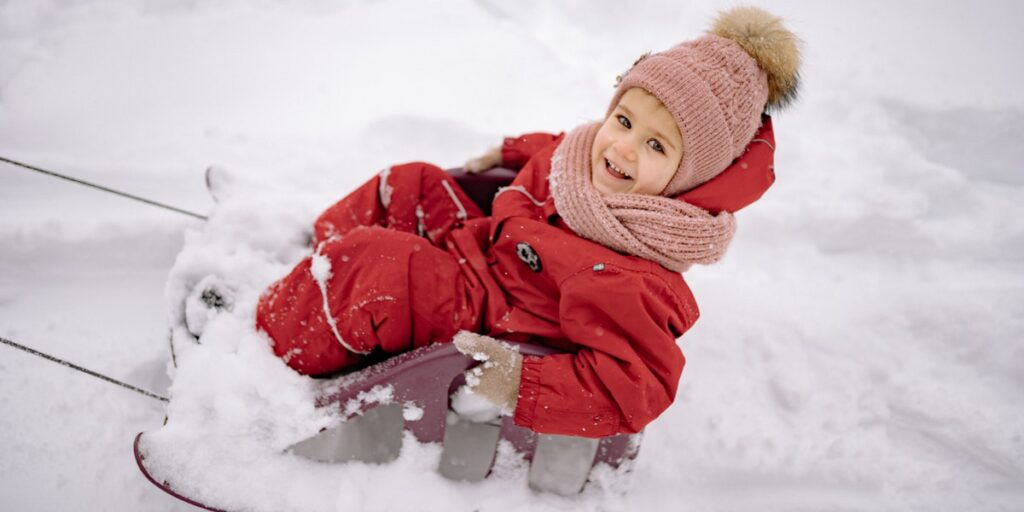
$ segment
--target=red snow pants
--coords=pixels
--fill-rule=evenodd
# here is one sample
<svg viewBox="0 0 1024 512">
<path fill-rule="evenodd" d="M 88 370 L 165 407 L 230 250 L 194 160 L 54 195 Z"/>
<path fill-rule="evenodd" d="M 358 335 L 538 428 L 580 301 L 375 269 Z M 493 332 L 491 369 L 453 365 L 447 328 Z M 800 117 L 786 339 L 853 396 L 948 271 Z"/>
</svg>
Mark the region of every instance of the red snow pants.
<svg viewBox="0 0 1024 512">
<path fill-rule="evenodd" d="M 317 375 L 328 374 L 360 363 L 370 353 L 396 354 L 439 341 L 447 341 L 460 329 L 478 330 L 480 319 L 465 287 L 472 286 L 460 270 L 460 261 L 445 249 L 447 234 L 466 220 L 481 217 L 482 213 L 444 170 L 428 163 L 416 162 L 392 167 L 382 172 L 322 213 L 315 223 L 314 254 L 301 261 L 289 274 L 268 287 L 257 306 L 256 325 L 272 339 L 274 352 L 292 368 L 304 374 Z"/>
</svg>

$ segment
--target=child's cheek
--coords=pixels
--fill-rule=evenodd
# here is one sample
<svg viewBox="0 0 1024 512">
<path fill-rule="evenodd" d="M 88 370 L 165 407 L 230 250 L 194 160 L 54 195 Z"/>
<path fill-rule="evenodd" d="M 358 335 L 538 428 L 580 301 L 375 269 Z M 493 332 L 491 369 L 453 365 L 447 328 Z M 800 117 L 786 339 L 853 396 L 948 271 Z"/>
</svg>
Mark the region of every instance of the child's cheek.
<svg viewBox="0 0 1024 512">
<path fill-rule="evenodd" d="M 610 144 L 610 137 L 606 135 L 599 132 L 595 138 L 593 155 L 596 156 L 603 154 L 605 150 Z"/>
</svg>

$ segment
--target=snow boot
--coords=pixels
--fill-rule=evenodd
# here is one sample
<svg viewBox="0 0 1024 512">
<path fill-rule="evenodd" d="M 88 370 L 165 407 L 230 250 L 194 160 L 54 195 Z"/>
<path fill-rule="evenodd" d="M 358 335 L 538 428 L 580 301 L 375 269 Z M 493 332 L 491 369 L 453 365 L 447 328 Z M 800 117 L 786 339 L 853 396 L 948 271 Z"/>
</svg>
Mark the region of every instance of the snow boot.
<svg viewBox="0 0 1024 512">
<path fill-rule="evenodd" d="M 185 323 L 187 328 L 197 339 L 201 338 L 203 332 L 210 321 L 223 311 L 232 311 L 234 304 L 234 297 L 235 291 L 218 276 L 214 275 L 208 275 L 197 283 L 187 298 L 185 304 Z"/>
</svg>

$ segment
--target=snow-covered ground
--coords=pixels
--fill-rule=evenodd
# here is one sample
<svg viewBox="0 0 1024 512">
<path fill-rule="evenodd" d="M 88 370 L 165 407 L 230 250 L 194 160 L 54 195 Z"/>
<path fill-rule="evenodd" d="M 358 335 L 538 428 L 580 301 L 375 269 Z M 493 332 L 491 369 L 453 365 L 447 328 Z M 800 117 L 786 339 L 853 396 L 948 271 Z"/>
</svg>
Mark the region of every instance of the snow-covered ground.
<svg viewBox="0 0 1024 512">
<path fill-rule="evenodd" d="M 332 482 L 330 472 L 309 473 L 305 499 L 337 503 L 338 510 L 423 508 L 435 510 L 1024 510 L 1024 239 L 1024 145 L 1024 66 L 1019 65 L 1024 9 L 1019 2 L 860 2 L 848 6 L 808 1 L 756 2 L 779 14 L 805 40 L 804 95 L 794 108 L 776 117 L 778 183 L 759 203 L 739 215 L 740 232 L 725 262 L 686 275 L 702 308 L 702 321 L 680 341 L 689 359 L 676 404 L 648 428 L 630 494 L 592 494 L 568 500 L 500 486 L 454 484 L 421 472 L 426 453 L 413 454 L 391 468 L 346 468 L 347 481 Z M 385 166 L 413 159 L 454 166 L 511 133 L 566 130 L 603 113 L 616 76 L 640 54 L 697 35 L 720 5 L 714 2 L 526 1 L 189 1 L 0 0 L 0 154 L 204 213 L 213 208 L 202 185 L 202 169 L 220 163 L 282 196 L 304 197 L 302 214 L 311 214 Z M 157 392 L 169 393 L 165 281 L 187 231 L 203 228 L 197 221 L 0 164 L 0 335 Z M 165 418 L 162 404 L 3 346 L 0 350 L 0 509 L 9 510 L 190 511 L 148 483 L 136 470 L 130 446 L 135 433 L 157 429 Z"/>
</svg>

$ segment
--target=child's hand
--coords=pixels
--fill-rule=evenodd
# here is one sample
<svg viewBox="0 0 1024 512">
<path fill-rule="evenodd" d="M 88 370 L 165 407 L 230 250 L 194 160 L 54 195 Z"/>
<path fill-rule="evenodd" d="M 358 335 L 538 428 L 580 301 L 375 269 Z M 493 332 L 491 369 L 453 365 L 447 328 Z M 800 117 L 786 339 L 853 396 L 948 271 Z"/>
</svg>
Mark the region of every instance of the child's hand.
<svg viewBox="0 0 1024 512">
<path fill-rule="evenodd" d="M 502 165 L 501 147 L 493 147 L 481 156 L 468 160 L 464 165 L 465 172 L 473 174 L 479 173 L 491 168 Z"/>
<path fill-rule="evenodd" d="M 466 372 L 467 387 L 470 391 L 487 399 L 509 413 L 514 410 L 517 401 L 523 358 L 518 351 L 495 339 L 466 331 L 461 331 L 454 337 L 453 342 L 459 351 L 483 363 Z"/>
</svg>

